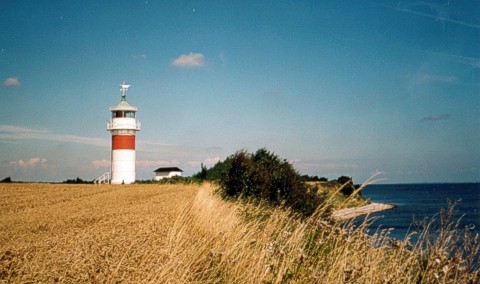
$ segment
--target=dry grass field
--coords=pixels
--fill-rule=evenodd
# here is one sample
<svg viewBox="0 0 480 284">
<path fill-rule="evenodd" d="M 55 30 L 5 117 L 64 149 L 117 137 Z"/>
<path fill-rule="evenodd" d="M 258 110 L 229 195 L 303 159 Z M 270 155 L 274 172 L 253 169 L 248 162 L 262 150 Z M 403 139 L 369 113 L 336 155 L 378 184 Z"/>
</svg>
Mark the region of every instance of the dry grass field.
<svg viewBox="0 0 480 284">
<path fill-rule="evenodd" d="M 120 186 L 108 185 L 97 186 L 93 185 L 35 184 L 0 184 L 0 281 L 13 282 L 115 282 L 122 280 L 127 283 L 149 281 L 148 277 L 157 274 L 167 255 L 165 251 L 169 232 L 179 214 L 196 195 L 199 186 L 183 186 L 125 185 Z"/>
<path fill-rule="evenodd" d="M 31 184 L 0 184 L 0 282 L 26 283 L 30 282 L 97 283 L 476 283 L 480 282 L 479 261 L 472 256 L 479 253 L 479 238 L 455 233 L 455 223 L 448 223 L 440 238 L 430 242 L 426 231 L 417 233 L 426 241 L 421 245 L 412 247 L 403 242 L 393 245 L 381 235 L 388 235 L 388 231 L 378 231 L 374 247 L 372 238 L 364 234 L 365 226 L 354 227 L 351 223 L 337 223 L 323 218 L 321 212 L 307 219 L 302 219 L 285 209 L 263 207 L 248 203 L 225 202 L 213 194 L 214 187 L 208 184 L 198 185 L 133 185 L 111 186 Z M 465 244 L 458 249 L 454 249 L 460 240 Z"/>
</svg>

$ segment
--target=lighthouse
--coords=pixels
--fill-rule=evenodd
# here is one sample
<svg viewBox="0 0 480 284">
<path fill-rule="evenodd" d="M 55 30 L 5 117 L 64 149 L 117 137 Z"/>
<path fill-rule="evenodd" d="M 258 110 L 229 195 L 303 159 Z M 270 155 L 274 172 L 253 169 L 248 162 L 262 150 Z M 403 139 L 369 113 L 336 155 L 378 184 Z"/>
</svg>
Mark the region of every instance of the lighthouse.
<svg viewBox="0 0 480 284">
<path fill-rule="evenodd" d="M 107 124 L 107 131 L 110 131 L 112 136 L 111 161 L 111 184 L 129 184 L 135 181 L 135 160 L 136 156 L 135 149 L 135 140 L 136 132 L 140 130 L 140 123 L 136 118 L 137 108 L 129 104 L 126 99 L 126 94 L 130 85 L 126 84 L 125 81 L 120 85 L 121 97 L 121 101 L 115 106 L 110 108 L 112 115 Z"/>
</svg>

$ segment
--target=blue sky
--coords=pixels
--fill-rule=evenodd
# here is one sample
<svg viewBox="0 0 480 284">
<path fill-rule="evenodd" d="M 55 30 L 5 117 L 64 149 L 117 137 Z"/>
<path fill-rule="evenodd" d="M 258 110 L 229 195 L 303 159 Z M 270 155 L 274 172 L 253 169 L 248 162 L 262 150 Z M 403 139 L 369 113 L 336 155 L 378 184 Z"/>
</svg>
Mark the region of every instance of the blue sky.
<svg viewBox="0 0 480 284">
<path fill-rule="evenodd" d="M 106 130 L 106 122 L 110 116 L 109 108 L 120 101 L 119 85 L 123 80 L 132 85 L 126 99 L 137 107 L 142 129 L 137 135 L 137 179 L 153 178 L 153 170 L 161 166 L 179 166 L 188 175 L 199 171 L 201 162 L 209 166 L 240 149 L 252 151 L 264 146 L 292 162 L 300 173 L 335 178 L 341 175 L 352 176 L 358 184 L 379 170 L 387 182 L 480 182 L 480 1 L 164 1 L 146 0 L 142 1 L 1 1 L 0 6 L 0 103 L 0 178 L 11 176 L 13 180 L 36 181 L 58 181 L 78 177 L 91 180 L 109 170 L 110 134 Z"/>
</svg>

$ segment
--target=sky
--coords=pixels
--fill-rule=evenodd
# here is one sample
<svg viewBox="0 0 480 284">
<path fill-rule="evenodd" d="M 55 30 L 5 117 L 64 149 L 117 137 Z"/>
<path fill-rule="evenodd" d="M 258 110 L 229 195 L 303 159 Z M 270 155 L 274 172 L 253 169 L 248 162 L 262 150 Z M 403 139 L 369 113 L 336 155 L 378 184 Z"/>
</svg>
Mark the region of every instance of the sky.
<svg viewBox="0 0 480 284">
<path fill-rule="evenodd" d="M 0 1 L 0 179 L 8 176 L 17 181 L 59 181 L 79 177 L 89 181 L 110 170 L 111 135 L 105 128 L 111 114 L 109 108 L 121 100 L 119 86 L 123 81 L 132 85 L 127 94 L 127 101 L 138 108 L 137 116 L 143 128 L 137 134 L 136 165 L 137 179 L 152 179 L 156 168 L 164 166 L 179 166 L 187 176 L 199 171 L 202 163 L 208 167 L 242 149 L 252 152 L 264 147 L 292 163 L 300 173 L 333 179 L 346 174 L 360 184 L 379 171 L 385 183 L 480 182 L 480 1 L 302 1 L 159 1 L 155 0 L 133 1 L 18 1 Z"/>
</svg>

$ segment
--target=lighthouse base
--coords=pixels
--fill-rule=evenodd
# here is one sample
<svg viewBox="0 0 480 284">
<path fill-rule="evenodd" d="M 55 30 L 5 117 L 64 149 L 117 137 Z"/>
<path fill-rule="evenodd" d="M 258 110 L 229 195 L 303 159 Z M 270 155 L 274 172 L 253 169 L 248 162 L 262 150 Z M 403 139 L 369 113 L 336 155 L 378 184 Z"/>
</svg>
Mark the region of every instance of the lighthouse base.
<svg viewBox="0 0 480 284">
<path fill-rule="evenodd" d="M 134 182 L 136 180 L 111 180 L 111 182 L 109 183 L 114 184 L 130 184 Z"/>
<path fill-rule="evenodd" d="M 112 169 L 111 184 L 130 184 L 134 182 L 136 174 L 135 169 L 135 150 L 112 150 Z"/>
</svg>

